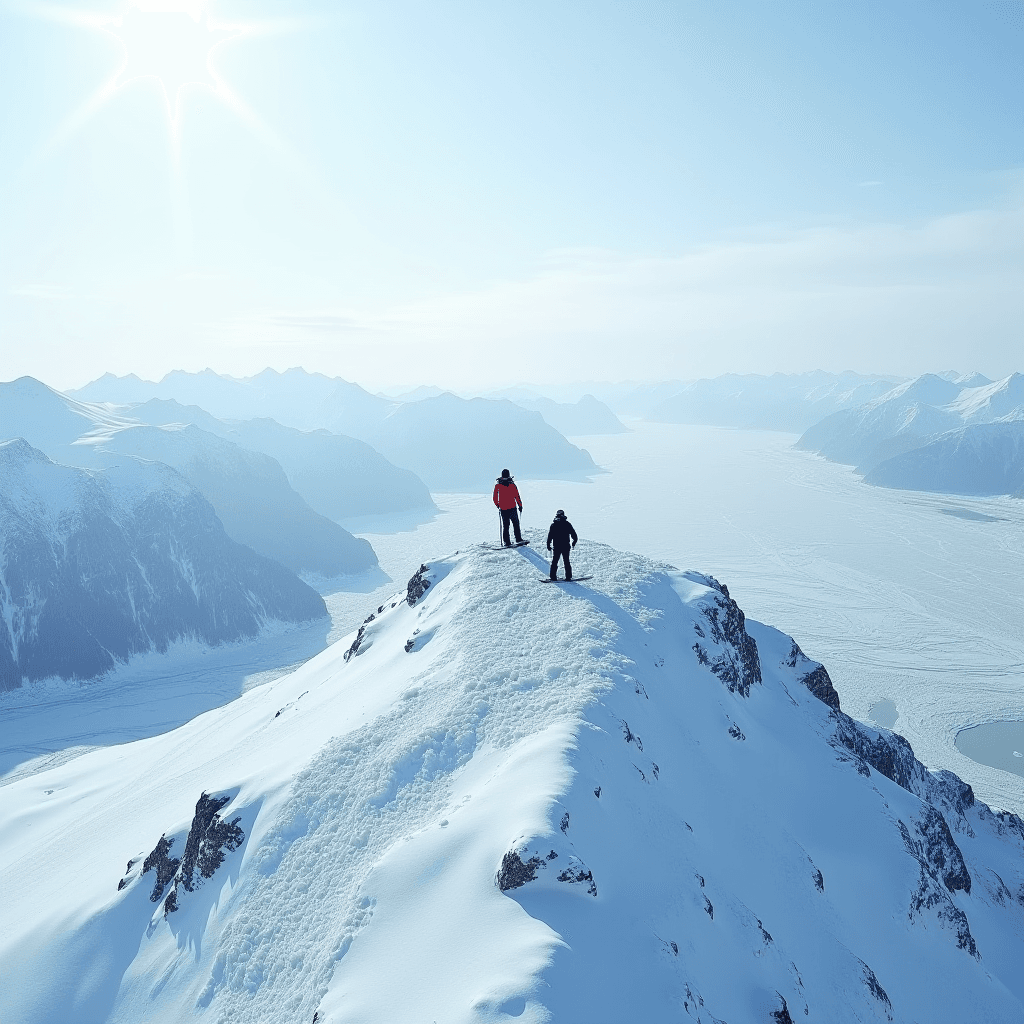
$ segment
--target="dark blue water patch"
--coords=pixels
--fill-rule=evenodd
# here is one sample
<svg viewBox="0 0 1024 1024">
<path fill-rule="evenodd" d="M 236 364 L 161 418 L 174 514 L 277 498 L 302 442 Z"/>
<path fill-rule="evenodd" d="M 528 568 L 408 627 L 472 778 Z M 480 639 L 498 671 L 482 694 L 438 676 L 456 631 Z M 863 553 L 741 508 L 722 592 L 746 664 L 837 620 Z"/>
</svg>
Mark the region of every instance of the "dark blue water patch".
<svg viewBox="0 0 1024 1024">
<path fill-rule="evenodd" d="M 944 507 L 938 510 L 943 514 L 970 521 L 979 522 L 994 522 L 1003 521 L 1002 517 L 992 516 L 969 509 L 964 508 Z"/>
<path fill-rule="evenodd" d="M 869 716 L 874 724 L 883 728 L 892 729 L 899 716 L 898 710 L 892 700 L 886 698 L 878 701 L 871 706 L 868 711 Z"/>
<path fill-rule="evenodd" d="M 1024 721 L 1001 721 L 979 725 L 962 730 L 956 735 L 955 744 L 960 752 L 978 763 L 1024 777 Z"/>
</svg>

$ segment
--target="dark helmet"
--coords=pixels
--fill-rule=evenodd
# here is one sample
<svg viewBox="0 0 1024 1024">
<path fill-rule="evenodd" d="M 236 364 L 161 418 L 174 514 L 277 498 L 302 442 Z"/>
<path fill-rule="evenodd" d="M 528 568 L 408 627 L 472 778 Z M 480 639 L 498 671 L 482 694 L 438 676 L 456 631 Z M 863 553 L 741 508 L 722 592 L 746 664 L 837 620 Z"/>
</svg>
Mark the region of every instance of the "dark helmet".
<svg viewBox="0 0 1024 1024">
<path fill-rule="evenodd" d="M 505 468 L 503 468 L 501 472 L 501 477 L 507 478 L 511 475 L 509 469 Z"/>
<path fill-rule="evenodd" d="M 565 511 L 560 509 L 556 511 L 555 518 L 558 519 L 566 519 Z"/>
</svg>

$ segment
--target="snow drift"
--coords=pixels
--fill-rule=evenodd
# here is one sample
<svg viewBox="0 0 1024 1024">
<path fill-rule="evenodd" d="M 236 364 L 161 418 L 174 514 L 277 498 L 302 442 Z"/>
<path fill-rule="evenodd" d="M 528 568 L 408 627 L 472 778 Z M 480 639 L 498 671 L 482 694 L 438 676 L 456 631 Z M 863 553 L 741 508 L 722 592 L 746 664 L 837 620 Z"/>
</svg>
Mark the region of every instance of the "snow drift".
<svg viewBox="0 0 1024 1024">
<path fill-rule="evenodd" d="M 1016 816 L 992 811 L 951 773 L 926 771 L 902 738 L 848 719 L 826 672 L 783 633 L 747 619 L 724 584 L 583 541 L 575 560 L 596 572 L 591 585 L 538 585 L 544 566 L 535 552 L 475 548 L 420 566 L 402 592 L 372 610 L 361 628 L 293 673 L 163 736 L 92 753 L 0 789 L 0 968 L 0 1017 L 21 1022 L 243 1020 L 248 1022 L 437 1021 L 1020 1021 L 1024 1015 L 1020 919 L 1024 893 L 1024 826 Z"/>
</svg>

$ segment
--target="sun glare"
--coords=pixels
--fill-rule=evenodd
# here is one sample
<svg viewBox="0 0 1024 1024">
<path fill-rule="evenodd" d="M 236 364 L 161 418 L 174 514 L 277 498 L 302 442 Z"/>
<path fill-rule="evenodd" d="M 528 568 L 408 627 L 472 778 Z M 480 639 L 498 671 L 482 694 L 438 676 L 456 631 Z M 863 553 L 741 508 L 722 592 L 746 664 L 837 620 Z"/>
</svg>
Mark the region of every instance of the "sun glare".
<svg viewBox="0 0 1024 1024">
<path fill-rule="evenodd" d="M 210 56 L 215 47 L 235 33 L 230 30 L 212 26 L 200 3 L 140 3 L 129 6 L 118 23 L 108 26 L 108 30 L 122 41 L 125 49 L 125 62 L 116 81 L 117 88 L 137 79 L 151 78 L 159 82 L 165 96 L 171 120 L 177 122 L 180 110 L 181 92 L 186 86 L 197 85 L 218 91 L 218 82 L 210 66 Z"/>
</svg>

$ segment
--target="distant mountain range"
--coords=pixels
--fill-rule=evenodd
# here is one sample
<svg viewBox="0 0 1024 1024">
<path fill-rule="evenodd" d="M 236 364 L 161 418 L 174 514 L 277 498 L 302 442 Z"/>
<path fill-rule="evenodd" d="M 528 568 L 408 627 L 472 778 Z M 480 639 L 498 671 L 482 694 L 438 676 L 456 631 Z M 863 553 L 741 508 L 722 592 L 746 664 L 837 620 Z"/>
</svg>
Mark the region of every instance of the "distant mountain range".
<svg viewBox="0 0 1024 1024">
<path fill-rule="evenodd" d="M 208 499 L 231 537 L 295 571 L 331 576 L 364 572 L 378 563 L 370 545 L 310 508 L 290 484 L 277 461 L 194 426 L 157 427 L 141 424 L 126 414 L 117 415 L 104 406 L 80 402 L 59 393 L 30 377 L 0 385 L 0 438 L 22 437 L 60 464 L 90 468 L 103 468 L 122 464 L 126 458 L 156 461 L 174 468 Z"/>
<path fill-rule="evenodd" d="M 928 374 L 900 385 L 858 409 L 840 411 L 809 428 L 796 444 L 799 448 L 820 453 L 833 461 L 854 465 L 868 483 L 900 488 L 964 494 L 1018 494 L 1024 485 L 1024 374 L 1016 373 L 994 383 L 976 374 L 961 378 Z"/>
<path fill-rule="evenodd" d="M 369 393 L 354 383 L 294 369 L 281 373 L 268 369 L 252 378 L 238 379 L 221 376 L 209 370 L 194 374 L 177 371 L 168 374 L 157 384 L 132 376 L 119 378 L 108 374 L 72 393 L 78 399 L 129 407 L 155 399 L 172 399 L 184 405 L 195 405 L 216 418 L 229 421 L 267 418 L 302 431 L 324 430 L 362 440 L 395 465 L 414 472 L 433 491 L 485 491 L 503 467 L 508 466 L 519 476 L 574 479 L 600 471 L 587 452 L 573 446 L 538 414 L 503 400 L 463 399 L 447 392 L 412 402 L 399 402 Z M 264 443 L 283 444 L 281 436 L 270 442 L 264 437 Z"/>
<path fill-rule="evenodd" d="M 486 398 L 505 398 L 523 408 L 540 413 L 546 422 L 565 436 L 611 434 L 629 432 L 609 406 L 588 392 L 575 402 L 562 402 L 543 395 L 528 387 L 515 387 L 487 394 Z"/>
<path fill-rule="evenodd" d="M 256 636 L 270 621 L 301 622 L 327 615 L 320 595 L 279 564 L 228 538 L 211 504 L 177 472 L 158 463 L 126 458 L 119 466 L 90 471 L 58 465 L 22 438 L 0 441 L 0 690 L 47 677 L 89 679 L 140 653 L 165 650 L 175 640 L 197 639 L 211 645 Z"/>
<path fill-rule="evenodd" d="M 676 393 L 654 404 L 647 414 L 648 419 L 660 422 L 713 425 L 746 429 L 776 430 L 799 433 L 824 417 L 839 410 L 858 407 L 890 390 L 896 381 L 891 377 L 867 376 L 851 373 L 834 374 L 820 371 L 801 374 L 746 375 L 726 374 L 715 378 L 693 381 Z"/>
<path fill-rule="evenodd" d="M 336 522 L 359 517 L 410 512 L 433 513 L 436 509 L 426 485 L 412 472 L 395 466 L 365 442 L 322 429 L 306 431 L 284 426 L 269 418 L 221 421 L 197 406 L 183 406 L 172 399 L 152 399 L 143 405 L 128 407 L 126 413 L 144 422 L 159 425 L 189 423 L 254 452 L 260 452 L 276 460 L 284 471 L 290 484 L 316 512 Z"/>
</svg>

